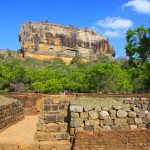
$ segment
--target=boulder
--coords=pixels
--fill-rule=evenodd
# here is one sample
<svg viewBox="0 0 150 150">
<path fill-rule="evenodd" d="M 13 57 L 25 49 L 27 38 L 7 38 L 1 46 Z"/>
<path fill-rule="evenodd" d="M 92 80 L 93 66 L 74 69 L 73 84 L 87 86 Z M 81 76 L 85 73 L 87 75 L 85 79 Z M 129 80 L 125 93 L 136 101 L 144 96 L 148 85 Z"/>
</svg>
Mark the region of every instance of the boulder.
<svg viewBox="0 0 150 150">
<path fill-rule="evenodd" d="M 122 118 L 126 117 L 127 116 L 127 112 L 122 110 L 118 110 L 117 113 L 117 117 Z"/>
<path fill-rule="evenodd" d="M 110 118 L 109 113 L 106 111 L 101 111 L 99 114 L 100 119 L 106 119 Z"/>
</svg>

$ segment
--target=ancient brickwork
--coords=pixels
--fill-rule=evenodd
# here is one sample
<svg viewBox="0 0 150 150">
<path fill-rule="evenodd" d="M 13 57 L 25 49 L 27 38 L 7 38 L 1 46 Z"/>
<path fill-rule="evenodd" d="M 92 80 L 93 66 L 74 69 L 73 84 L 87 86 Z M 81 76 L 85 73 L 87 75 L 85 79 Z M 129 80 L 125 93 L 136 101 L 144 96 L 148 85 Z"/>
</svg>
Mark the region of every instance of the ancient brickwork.
<svg viewBox="0 0 150 150">
<path fill-rule="evenodd" d="M 14 124 L 15 124 L 24 118 L 24 110 L 20 102 L 19 101 L 14 99 L 8 98 L 1 96 L 0 97 L 0 132 L 5 129 Z"/>
<path fill-rule="evenodd" d="M 76 133 L 75 142 L 73 148 L 75 150 L 115 150 L 138 150 L 142 149 L 147 150 L 150 148 L 150 130 L 144 129 L 136 129 L 134 130 L 120 130 L 114 131 L 116 130 L 106 131 L 102 131 L 104 130 L 99 131 L 95 131 L 91 132 L 87 131 L 79 131 Z"/>
</svg>

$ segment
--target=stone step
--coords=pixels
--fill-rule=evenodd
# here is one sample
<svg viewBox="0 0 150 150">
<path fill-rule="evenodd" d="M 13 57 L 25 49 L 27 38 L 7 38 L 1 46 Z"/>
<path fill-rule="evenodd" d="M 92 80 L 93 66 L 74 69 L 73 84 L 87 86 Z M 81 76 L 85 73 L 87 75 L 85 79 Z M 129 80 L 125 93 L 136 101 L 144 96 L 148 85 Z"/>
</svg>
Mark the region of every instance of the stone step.
<svg viewBox="0 0 150 150">
<path fill-rule="evenodd" d="M 71 141 L 49 141 L 51 142 L 47 141 L 43 141 L 41 142 L 40 143 L 40 150 L 71 150 L 71 146 L 72 146 L 70 142 Z"/>
<path fill-rule="evenodd" d="M 16 142 L 10 142 L 10 141 L 8 142 L 0 143 L 0 150 L 55 150 L 53 149 L 58 150 L 71 150 L 71 145 L 70 141 L 67 141 L 63 140 L 65 141 L 41 141 L 43 142 L 33 141 L 27 142 L 25 141 L 20 143 Z"/>
<path fill-rule="evenodd" d="M 35 134 L 35 138 L 34 139 L 38 141 L 53 141 L 64 140 L 68 140 L 69 141 L 70 140 L 70 136 L 69 133 L 65 132 L 53 132 L 49 133 L 45 132 L 41 132 L 37 131 Z"/>
</svg>

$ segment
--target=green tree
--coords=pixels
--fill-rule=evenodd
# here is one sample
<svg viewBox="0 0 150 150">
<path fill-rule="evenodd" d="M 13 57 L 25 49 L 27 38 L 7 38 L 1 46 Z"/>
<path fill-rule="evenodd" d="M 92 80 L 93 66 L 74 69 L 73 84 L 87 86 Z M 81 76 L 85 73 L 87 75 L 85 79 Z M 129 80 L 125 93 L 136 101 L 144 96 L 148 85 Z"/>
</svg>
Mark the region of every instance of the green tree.
<svg viewBox="0 0 150 150">
<path fill-rule="evenodd" d="M 127 43 L 125 47 L 127 56 L 129 56 L 130 62 L 131 63 L 133 63 L 135 59 L 141 60 L 139 61 L 141 62 L 145 62 L 150 60 L 150 28 L 146 28 L 142 25 L 140 26 L 134 30 L 130 29 L 127 31 L 126 35 L 126 39 Z"/>
</svg>

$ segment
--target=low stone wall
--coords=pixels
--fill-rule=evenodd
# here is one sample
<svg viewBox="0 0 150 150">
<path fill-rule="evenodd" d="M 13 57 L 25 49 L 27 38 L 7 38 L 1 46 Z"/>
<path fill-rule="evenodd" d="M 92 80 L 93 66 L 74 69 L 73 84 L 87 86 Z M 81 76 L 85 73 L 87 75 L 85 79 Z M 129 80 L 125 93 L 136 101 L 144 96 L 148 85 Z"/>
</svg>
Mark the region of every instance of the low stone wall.
<svg viewBox="0 0 150 150">
<path fill-rule="evenodd" d="M 37 131 L 35 134 L 35 140 L 40 142 L 40 149 L 47 149 L 52 150 L 50 149 L 63 150 L 70 150 L 71 148 L 70 138 L 69 131 L 68 133 L 70 119 L 68 111 L 69 101 L 65 100 L 54 100 L 50 98 L 45 98 L 41 114 L 40 113 L 39 119 L 37 125 Z"/>
<path fill-rule="evenodd" d="M 150 106 L 150 100 L 146 98 L 118 98 L 115 100 L 120 101 L 122 104 L 126 104 L 122 106 L 116 105 L 115 105 L 111 107 L 103 106 L 97 106 L 93 107 L 89 106 L 74 105 L 70 105 L 71 118 L 70 127 L 70 133 L 73 137 L 75 133 L 75 132 L 79 130 L 105 130 L 130 129 L 145 128 L 148 123 L 148 119 L 147 121 L 146 116 L 149 112 Z"/>
<path fill-rule="evenodd" d="M 10 126 L 17 123 L 18 122 L 24 118 L 24 111 L 22 105 L 19 101 L 14 99 L 8 98 L 1 96 L 0 97 L 0 132 Z"/>
<path fill-rule="evenodd" d="M 65 150 L 70 150 L 71 148 L 70 142 L 74 145 L 73 149 L 77 150 L 88 149 L 86 150 L 107 149 L 138 149 L 150 147 L 150 141 L 149 137 L 150 135 L 150 131 L 146 127 L 150 121 L 150 117 L 148 121 L 147 115 L 150 115 L 150 99 L 146 98 L 124 97 L 115 98 L 116 105 L 109 106 L 97 105 L 93 106 L 89 105 L 79 105 L 75 99 L 75 101 L 63 100 L 58 99 L 56 100 L 46 96 L 42 111 L 39 117 L 39 120 L 37 124 L 37 131 L 35 135 L 35 140 L 40 141 L 40 145 L 42 146 L 42 143 L 45 147 L 45 141 L 50 146 L 51 142 L 54 141 L 56 145 L 51 148 L 59 149 L 57 142 L 65 142 L 66 144 Z"/>
<path fill-rule="evenodd" d="M 138 129 L 134 130 L 117 130 L 117 132 L 113 130 L 109 131 L 95 131 L 91 132 L 85 131 L 79 131 L 76 133 L 74 146 L 73 147 L 74 150 L 114 150 L 138 150 L 142 149 L 147 150 L 150 148 L 150 130 L 146 129 Z"/>
</svg>

